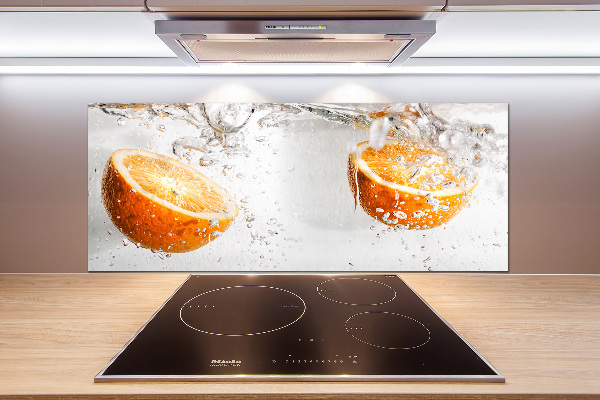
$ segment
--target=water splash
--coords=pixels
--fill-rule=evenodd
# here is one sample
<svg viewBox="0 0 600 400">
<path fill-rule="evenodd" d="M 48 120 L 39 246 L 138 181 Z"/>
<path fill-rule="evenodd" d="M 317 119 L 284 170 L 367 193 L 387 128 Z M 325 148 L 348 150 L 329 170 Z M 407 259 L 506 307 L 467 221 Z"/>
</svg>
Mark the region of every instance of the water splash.
<svg viewBox="0 0 600 400">
<path fill-rule="evenodd" d="M 222 134 L 232 133 L 237 131 L 245 125 L 254 111 L 254 105 L 247 103 L 204 103 L 202 108 L 204 116 L 210 125 L 212 127 L 218 132 Z"/>
<path fill-rule="evenodd" d="M 369 131 L 369 145 L 376 150 L 380 150 L 384 146 L 388 132 L 391 126 L 388 118 L 380 118 L 372 121 Z"/>
<path fill-rule="evenodd" d="M 245 103 L 157 103 L 145 104 L 97 103 L 91 105 L 110 115 L 119 117 L 118 124 L 122 125 L 128 119 L 137 119 L 147 126 L 151 126 L 160 118 L 184 121 L 198 129 L 198 138 L 207 138 L 206 142 L 194 142 L 188 137 L 177 139 L 173 144 L 175 154 L 181 157 L 189 156 L 189 150 L 206 152 L 206 144 L 218 144 L 226 154 L 247 154 L 241 129 L 256 114 L 258 128 L 285 127 L 290 121 L 306 118 L 307 114 L 312 114 L 329 121 L 369 130 L 370 145 L 377 149 L 386 138 L 393 138 L 413 143 L 433 146 L 444 154 L 451 163 L 460 167 L 478 168 L 486 165 L 496 170 L 508 171 L 508 135 L 499 133 L 489 124 L 480 124 L 461 119 L 448 120 L 440 115 L 445 115 L 442 107 L 437 115 L 431 104 L 423 103 L 370 104 L 270 103 L 255 104 Z M 256 141 L 265 141 L 267 136 L 261 135 Z M 155 128 L 161 131 L 160 124 Z"/>
</svg>

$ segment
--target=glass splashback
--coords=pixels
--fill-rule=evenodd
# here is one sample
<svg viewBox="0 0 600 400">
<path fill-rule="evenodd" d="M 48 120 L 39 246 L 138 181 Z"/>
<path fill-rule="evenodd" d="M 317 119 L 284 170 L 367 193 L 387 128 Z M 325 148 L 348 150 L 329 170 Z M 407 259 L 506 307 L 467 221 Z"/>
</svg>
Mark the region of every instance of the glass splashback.
<svg viewBox="0 0 600 400">
<path fill-rule="evenodd" d="M 89 104 L 88 115 L 88 270 L 93 271 L 250 271 L 271 272 L 294 271 L 508 271 L 508 103 L 428 104 L 416 103 L 372 104 L 243 103 L 111 104 Z"/>
</svg>

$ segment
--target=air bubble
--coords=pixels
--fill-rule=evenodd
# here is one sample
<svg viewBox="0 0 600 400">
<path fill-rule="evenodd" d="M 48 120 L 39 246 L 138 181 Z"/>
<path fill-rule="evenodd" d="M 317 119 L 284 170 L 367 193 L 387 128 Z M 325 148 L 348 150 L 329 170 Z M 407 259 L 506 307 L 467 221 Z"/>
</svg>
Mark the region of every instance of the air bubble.
<svg viewBox="0 0 600 400">
<path fill-rule="evenodd" d="M 457 186 L 456 182 L 452 181 L 448 181 L 441 183 L 441 186 L 446 189 L 455 187 Z"/>
<path fill-rule="evenodd" d="M 422 167 L 420 166 L 416 166 L 418 167 L 411 167 L 411 169 L 409 169 L 409 173 L 412 169 L 412 172 L 410 176 L 409 177 L 409 182 L 412 182 L 416 180 L 421 173 L 422 171 Z"/>
<path fill-rule="evenodd" d="M 218 163 L 218 161 L 216 158 L 208 157 L 201 157 L 199 161 L 199 165 L 205 167 L 214 165 Z"/>
<path fill-rule="evenodd" d="M 440 156 L 436 155 L 428 154 L 427 155 L 423 155 L 418 157 L 416 160 L 419 163 L 426 165 L 436 164 L 440 164 L 440 165 L 444 163 L 444 159 Z"/>
<path fill-rule="evenodd" d="M 401 211 L 393 211 L 392 215 L 393 214 L 396 217 L 400 219 L 405 219 L 407 218 L 407 214 Z"/>
<path fill-rule="evenodd" d="M 430 174 L 426 177 L 424 182 L 428 184 L 436 185 L 440 183 L 445 179 L 444 175 L 443 175 L 439 173 L 432 173 L 434 174 Z"/>
</svg>

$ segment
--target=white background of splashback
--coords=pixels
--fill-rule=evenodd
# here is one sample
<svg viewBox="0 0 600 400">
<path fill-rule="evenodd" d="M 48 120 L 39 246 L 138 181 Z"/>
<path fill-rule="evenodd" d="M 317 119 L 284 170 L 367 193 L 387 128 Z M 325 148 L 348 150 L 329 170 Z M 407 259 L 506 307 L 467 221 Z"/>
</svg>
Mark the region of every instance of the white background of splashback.
<svg viewBox="0 0 600 400">
<path fill-rule="evenodd" d="M 118 125 L 119 117 L 108 115 L 92 107 L 89 111 L 88 215 L 88 267 L 94 271 L 148 271 L 152 270 L 221 271 L 460 271 L 506 271 L 508 267 L 508 200 L 496 195 L 496 181 L 489 187 L 484 180 L 476 190 L 476 200 L 445 226 L 430 230 L 394 232 L 370 217 L 359 208 L 355 211 L 354 200 L 349 188 L 347 174 L 348 151 L 353 145 L 368 139 L 368 132 L 328 121 L 307 113 L 301 120 L 287 120 L 284 126 L 259 128 L 256 116 L 250 120 L 242 132 L 250 155 L 221 156 L 219 164 L 202 168 L 195 161 L 191 165 L 217 182 L 231 194 L 242 209 L 231 227 L 220 237 L 204 247 L 188 253 L 174 253 L 167 257 L 133 245 L 112 225 L 100 201 L 100 184 L 103 167 L 113 151 L 120 148 L 142 148 L 173 157 L 172 143 L 176 138 L 198 135 L 198 129 L 184 122 L 165 118 L 155 119 L 149 127 L 135 119 L 126 120 L 126 125 Z M 492 123 L 501 121 L 500 126 L 506 130 L 508 118 L 506 107 L 500 107 L 493 113 L 485 113 Z M 454 108 L 445 106 L 446 112 L 459 114 L 465 108 L 458 105 Z M 245 218 L 251 215 L 256 219 L 248 223 Z M 488 110 L 484 105 L 473 109 Z M 224 170 L 223 165 L 230 165 L 232 169 Z"/>
<path fill-rule="evenodd" d="M 600 123 L 600 75 L 426 75 L 391 76 L 204 76 L 44 75 L 4 75 L 0 76 L 0 237 L 0 271 L 26 273 L 41 272 L 87 272 L 87 105 L 94 102 L 174 102 L 179 101 L 324 102 L 507 102 L 510 106 L 509 124 L 510 128 L 509 273 L 600 273 L 600 253 L 597 245 L 600 240 L 600 209 L 597 203 L 600 193 L 600 181 L 596 178 L 600 167 L 598 127 Z"/>
</svg>

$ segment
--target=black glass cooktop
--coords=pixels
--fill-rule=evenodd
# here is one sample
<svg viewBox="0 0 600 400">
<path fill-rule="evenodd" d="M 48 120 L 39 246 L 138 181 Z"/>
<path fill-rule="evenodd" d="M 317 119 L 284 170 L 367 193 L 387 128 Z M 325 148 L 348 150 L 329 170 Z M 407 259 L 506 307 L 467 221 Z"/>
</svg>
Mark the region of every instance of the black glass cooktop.
<svg viewBox="0 0 600 400">
<path fill-rule="evenodd" d="M 182 285 L 95 378 L 96 382 L 137 380 L 150 381 L 254 380 L 359 381 L 471 381 L 504 382 L 504 378 L 396 275 L 260 275 L 191 275 Z"/>
</svg>

